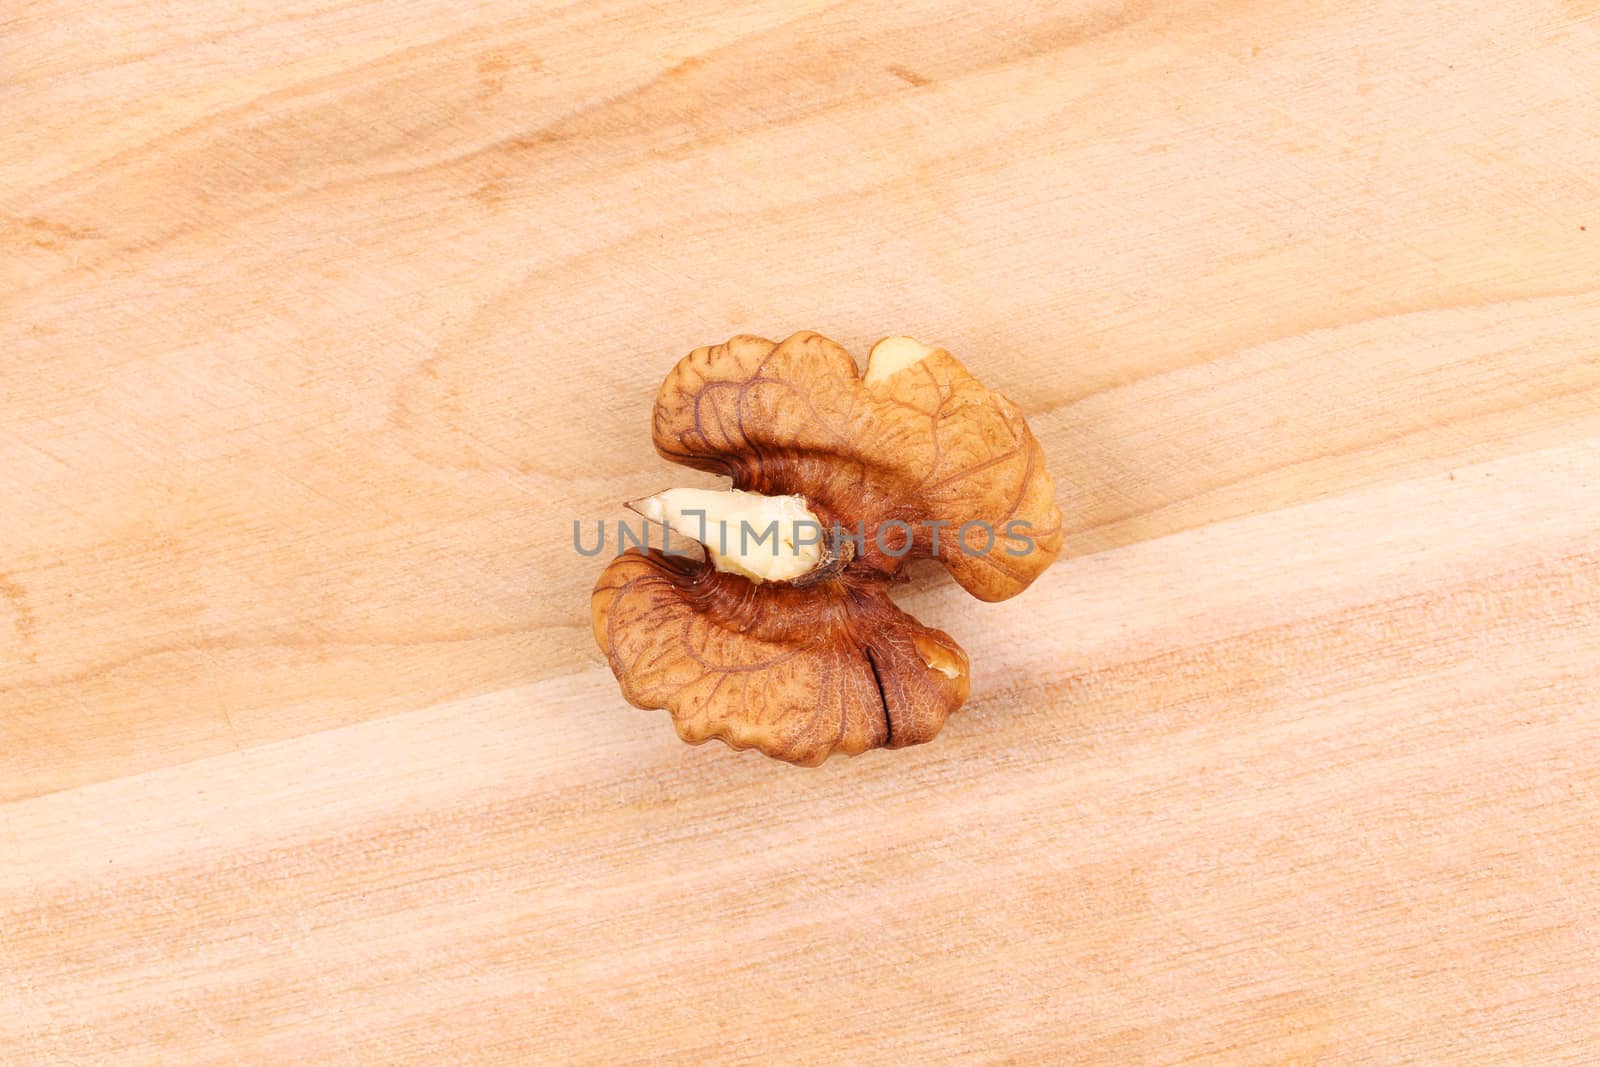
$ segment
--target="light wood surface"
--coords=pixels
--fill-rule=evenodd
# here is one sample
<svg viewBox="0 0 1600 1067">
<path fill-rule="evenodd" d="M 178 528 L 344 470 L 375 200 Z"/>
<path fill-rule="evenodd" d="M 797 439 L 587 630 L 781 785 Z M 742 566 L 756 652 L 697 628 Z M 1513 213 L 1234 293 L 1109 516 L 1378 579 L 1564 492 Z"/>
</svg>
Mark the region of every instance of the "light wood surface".
<svg viewBox="0 0 1600 1067">
<path fill-rule="evenodd" d="M 1386 0 L 1081 0 L 1060 4 L 597 3 L 29 0 L 0 7 L 0 1061 L 8 1065 L 604 1063 L 1595 1064 L 1600 1048 L 1600 6 L 1590 0 L 1447 4 Z M 804 770 L 675 740 L 666 715 L 625 707 L 590 638 L 587 594 L 603 562 L 572 551 L 571 522 L 622 518 L 620 501 L 673 484 L 716 484 L 653 456 L 648 405 L 670 363 L 697 344 L 816 328 L 855 350 L 897 331 L 942 344 L 1024 408 L 1052 463 L 1070 531 L 1064 559 L 1020 599 L 982 606 L 927 569 L 899 600 L 961 641 L 974 661 L 974 697 L 934 744 Z"/>
</svg>

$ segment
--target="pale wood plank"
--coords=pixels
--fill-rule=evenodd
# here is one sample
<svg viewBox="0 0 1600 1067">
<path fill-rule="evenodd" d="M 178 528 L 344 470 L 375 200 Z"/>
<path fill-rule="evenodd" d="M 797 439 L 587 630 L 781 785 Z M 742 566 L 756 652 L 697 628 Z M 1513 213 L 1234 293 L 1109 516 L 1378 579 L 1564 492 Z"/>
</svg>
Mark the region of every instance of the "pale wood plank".
<svg viewBox="0 0 1600 1067">
<path fill-rule="evenodd" d="M 1528 4 L 1161 2 L 826 4 L 211 3 L 45 1 L 0 15 L 0 1059 L 8 1063 L 870 1062 L 1591 1063 L 1600 1057 L 1595 743 L 1600 732 L 1600 138 L 1600 12 L 1590 0 Z M 1069 556 L 1018 601 L 980 607 L 925 572 L 903 602 L 961 639 L 976 664 L 974 700 L 934 745 L 801 771 L 675 742 L 663 716 L 623 707 L 588 635 L 587 594 L 600 564 L 570 551 L 571 519 L 618 518 L 620 500 L 703 476 L 678 474 L 650 453 L 646 417 L 655 386 L 677 355 L 744 329 L 777 336 L 816 327 L 855 349 L 900 330 L 944 343 L 1027 410 L 1063 490 Z"/>
</svg>

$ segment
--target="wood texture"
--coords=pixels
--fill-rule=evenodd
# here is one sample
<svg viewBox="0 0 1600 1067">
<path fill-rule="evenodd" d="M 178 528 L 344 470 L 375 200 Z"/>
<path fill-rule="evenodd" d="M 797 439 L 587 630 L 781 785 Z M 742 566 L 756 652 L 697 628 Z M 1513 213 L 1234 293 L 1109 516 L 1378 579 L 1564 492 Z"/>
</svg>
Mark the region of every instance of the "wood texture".
<svg viewBox="0 0 1600 1067">
<path fill-rule="evenodd" d="M 1072 0 L 1061 4 L 595 3 L 37 0 L 0 7 L 0 1061 L 7 1063 L 1593 1063 L 1600 1059 L 1600 663 L 1600 9 L 1590 0 L 1445 5 L 1404 0 Z M 695 344 L 816 328 L 855 350 L 896 331 L 944 344 L 1026 410 L 1063 490 L 1066 558 L 1020 599 L 980 606 L 928 571 L 900 602 L 962 642 L 974 661 L 974 697 L 933 745 L 802 770 L 675 741 L 665 715 L 624 707 L 588 633 L 588 591 L 602 563 L 571 550 L 571 522 L 621 518 L 620 501 L 673 484 L 715 484 L 652 455 L 646 413 L 666 368 Z"/>
</svg>

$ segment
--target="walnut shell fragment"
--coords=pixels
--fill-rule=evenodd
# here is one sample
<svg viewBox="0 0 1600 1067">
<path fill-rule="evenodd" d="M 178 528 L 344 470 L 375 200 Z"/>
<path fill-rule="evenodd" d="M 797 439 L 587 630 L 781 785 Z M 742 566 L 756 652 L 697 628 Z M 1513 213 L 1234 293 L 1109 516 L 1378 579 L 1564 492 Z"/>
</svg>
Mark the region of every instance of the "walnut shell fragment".
<svg viewBox="0 0 1600 1067">
<path fill-rule="evenodd" d="M 654 447 L 668 460 L 730 477 L 734 491 L 674 490 L 631 506 L 704 544 L 705 559 L 633 549 L 612 560 L 595 587 L 591 604 L 595 636 L 630 704 L 669 710 L 682 739 L 697 744 L 713 737 L 793 763 L 814 766 L 831 755 L 930 741 L 969 694 L 969 660 L 949 634 L 924 626 L 892 603 L 887 591 L 909 559 L 934 558 L 974 597 L 995 602 L 1018 594 L 1053 562 L 1061 547 L 1062 523 L 1040 449 L 1014 404 L 981 386 L 951 354 L 904 338 L 889 338 L 874 346 L 864 376 L 844 348 L 812 332 L 778 343 L 746 335 L 689 353 L 668 375 L 657 396 L 653 424 Z M 769 515 L 781 536 L 760 540 Z"/>
</svg>

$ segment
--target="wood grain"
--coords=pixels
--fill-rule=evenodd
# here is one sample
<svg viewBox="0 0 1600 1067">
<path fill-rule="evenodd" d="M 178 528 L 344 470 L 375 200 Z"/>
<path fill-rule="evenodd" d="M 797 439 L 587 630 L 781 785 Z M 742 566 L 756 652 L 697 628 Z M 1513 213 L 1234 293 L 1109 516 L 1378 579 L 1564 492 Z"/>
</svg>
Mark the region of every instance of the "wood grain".
<svg viewBox="0 0 1600 1067">
<path fill-rule="evenodd" d="M 1444 5 L 1396 0 L 1068 0 L 1062 4 L 596 3 L 37 0 L 0 9 L 0 1061 L 7 1063 L 1593 1063 L 1600 1059 L 1600 499 L 1600 8 L 1590 1 Z M 652 455 L 646 414 L 657 384 L 678 355 L 743 330 L 776 336 L 813 327 L 856 350 L 895 331 L 943 344 L 1025 409 L 1056 474 L 1070 533 L 1064 560 L 1018 600 L 979 606 L 929 570 L 900 599 L 972 655 L 974 698 L 933 745 L 802 770 L 675 741 L 665 715 L 626 708 L 587 631 L 588 591 L 602 563 L 571 550 L 571 522 L 621 518 L 620 501 L 674 484 L 714 484 Z"/>
</svg>

